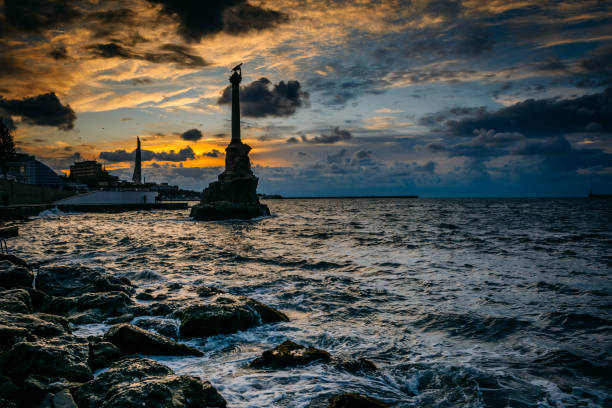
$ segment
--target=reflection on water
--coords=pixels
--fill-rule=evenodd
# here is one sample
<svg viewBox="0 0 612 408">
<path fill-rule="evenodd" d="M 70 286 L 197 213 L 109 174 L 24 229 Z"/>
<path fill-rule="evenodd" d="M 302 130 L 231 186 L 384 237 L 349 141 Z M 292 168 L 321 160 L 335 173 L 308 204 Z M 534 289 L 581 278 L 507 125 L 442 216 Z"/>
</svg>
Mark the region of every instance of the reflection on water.
<svg viewBox="0 0 612 408">
<path fill-rule="evenodd" d="M 44 263 L 79 263 L 110 270 L 133 280 L 136 285 L 165 293 L 170 283 L 215 285 L 233 293 L 251 296 L 287 313 L 292 322 L 267 325 L 236 334 L 189 341 L 206 353 L 204 357 L 167 357 L 157 358 L 177 371 L 209 378 L 233 407 L 260 406 L 303 407 L 332 392 L 355 391 L 369 394 L 396 406 L 605 406 L 610 404 L 611 322 L 612 211 L 609 200 L 565 199 L 476 199 L 440 200 L 365 199 L 359 200 L 276 200 L 268 202 L 275 216 L 254 222 L 197 222 L 189 219 L 187 211 L 161 211 L 114 214 L 52 214 L 20 225 L 20 237 L 10 244 L 22 256 Z M 380 367 L 377 373 L 353 374 L 325 365 L 269 372 L 246 369 L 246 362 L 287 338 L 326 349 L 338 357 L 368 357 Z M 104 330 L 103 326 L 79 328 L 83 335 Z"/>
</svg>

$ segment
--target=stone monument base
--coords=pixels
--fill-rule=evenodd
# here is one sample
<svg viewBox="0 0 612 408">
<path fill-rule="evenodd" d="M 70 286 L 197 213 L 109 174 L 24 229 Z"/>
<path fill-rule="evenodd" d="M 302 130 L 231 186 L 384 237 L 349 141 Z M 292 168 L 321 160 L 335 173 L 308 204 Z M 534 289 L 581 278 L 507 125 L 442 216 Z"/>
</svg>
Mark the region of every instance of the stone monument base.
<svg viewBox="0 0 612 408">
<path fill-rule="evenodd" d="M 256 192 L 258 179 L 251 170 L 248 155 L 251 147 L 240 142 L 232 142 L 226 149 L 226 167 L 224 172 L 218 176 L 218 181 L 212 182 L 203 192 L 201 202 L 193 207 L 190 216 L 198 220 L 248 219 L 271 214 L 268 207 L 260 203 Z"/>
</svg>

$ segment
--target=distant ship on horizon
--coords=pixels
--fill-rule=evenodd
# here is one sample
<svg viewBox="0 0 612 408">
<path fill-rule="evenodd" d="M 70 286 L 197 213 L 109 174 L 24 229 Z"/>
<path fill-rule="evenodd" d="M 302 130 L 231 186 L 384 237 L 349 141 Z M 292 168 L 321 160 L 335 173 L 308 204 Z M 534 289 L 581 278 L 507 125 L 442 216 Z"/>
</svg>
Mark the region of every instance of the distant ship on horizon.
<svg viewBox="0 0 612 408">
<path fill-rule="evenodd" d="M 593 193 L 593 191 L 591 188 L 590 191 L 588 195 L 588 198 L 612 198 L 612 194 L 601 194 Z"/>
</svg>

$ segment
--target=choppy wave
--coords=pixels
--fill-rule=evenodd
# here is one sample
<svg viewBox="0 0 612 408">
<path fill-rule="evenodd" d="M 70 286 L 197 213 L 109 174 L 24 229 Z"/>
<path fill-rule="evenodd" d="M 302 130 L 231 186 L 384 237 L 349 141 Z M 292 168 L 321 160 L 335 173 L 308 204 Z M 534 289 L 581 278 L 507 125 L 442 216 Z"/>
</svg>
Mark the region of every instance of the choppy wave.
<svg viewBox="0 0 612 408">
<path fill-rule="evenodd" d="M 230 407 L 324 407 L 330 394 L 340 391 L 363 392 L 397 407 L 602 407 L 612 405 L 610 374 L 612 370 L 612 284 L 609 277 L 612 265 L 612 210 L 607 200 L 521 200 L 505 199 L 425 200 L 370 199 L 366 200 L 275 200 L 268 203 L 275 216 L 248 222 L 193 222 L 186 212 L 165 211 L 112 214 L 63 214 L 52 211 L 20 225 L 20 237 L 8 244 L 20 255 L 41 264 L 73 262 L 111 270 L 158 297 L 178 302 L 194 294 L 188 289 L 195 284 L 213 285 L 235 294 L 247 295 L 285 311 L 291 322 L 267 325 L 236 334 L 188 341 L 205 352 L 203 357 L 163 357 L 159 359 L 177 371 L 208 378 L 227 399 Z M 354 373 L 335 365 L 318 364 L 290 370 L 266 371 L 249 370 L 247 363 L 263 351 L 287 339 L 327 349 L 338 359 L 369 358 L 380 368 L 374 373 Z M 141 325 L 172 334 L 176 321 L 156 322 L 141 318 Z M 102 333 L 108 325 L 77 326 L 76 333 L 83 336 Z"/>
</svg>

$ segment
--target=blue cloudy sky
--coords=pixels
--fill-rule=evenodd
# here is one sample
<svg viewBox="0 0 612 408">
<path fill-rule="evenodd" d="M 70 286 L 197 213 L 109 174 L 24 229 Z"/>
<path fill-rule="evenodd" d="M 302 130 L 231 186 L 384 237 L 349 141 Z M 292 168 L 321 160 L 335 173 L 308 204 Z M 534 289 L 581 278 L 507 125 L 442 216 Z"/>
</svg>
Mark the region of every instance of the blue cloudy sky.
<svg viewBox="0 0 612 408">
<path fill-rule="evenodd" d="M 167 0 L 88 1 L 80 0 L 0 0 L 0 116 L 14 128 L 19 150 L 34 154 L 58 171 L 65 171 L 74 160 L 95 159 L 104 163 L 111 172 L 128 180 L 137 136 L 142 140 L 145 179 L 201 190 L 220 173 L 230 135 L 228 82 L 229 68 L 243 61 L 242 116 L 243 140 L 253 147 L 251 158 L 260 181 L 260 192 L 297 196 L 308 195 L 418 194 L 422 196 L 563 196 L 612 191 L 612 2 L 589 0 L 581 1 L 399 0 L 391 1 L 293 0 L 229 0 L 225 1 Z"/>
</svg>

